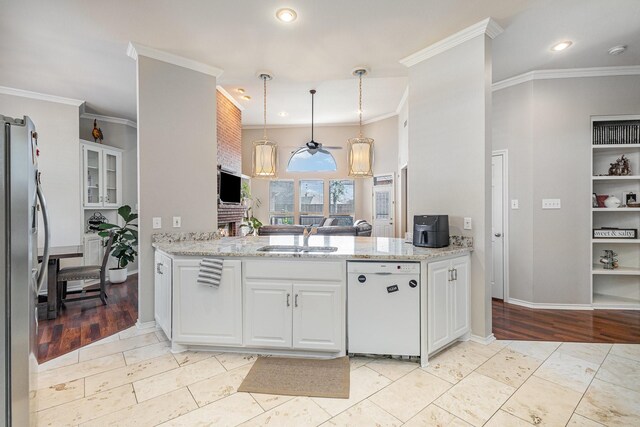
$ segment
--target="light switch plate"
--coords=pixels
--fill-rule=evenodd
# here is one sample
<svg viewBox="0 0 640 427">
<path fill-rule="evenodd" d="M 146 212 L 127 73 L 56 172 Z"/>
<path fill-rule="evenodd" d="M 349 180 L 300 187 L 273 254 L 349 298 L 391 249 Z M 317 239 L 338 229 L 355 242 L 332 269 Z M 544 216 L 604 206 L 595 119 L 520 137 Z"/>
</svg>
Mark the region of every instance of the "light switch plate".
<svg viewBox="0 0 640 427">
<path fill-rule="evenodd" d="M 467 230 L 471 230 L 472 228 L 472 219 L 469 217 L 465 217 L 464 220 L 464 229 Z"/>
<path fill-rule="evenodd" d="M 181 226 L 181 217 L 177 216 L 174 216 L 173 219 L 173 227 L 176 228 L 180 228 Z"/>
<path fill-rule="evenodd" d="M 542 199 L 542 209 L 561 209 L 561 200 L 559 199 Z"/>
<path fill-rule="evenodd" d="M 160 229 L 162 226 L 161 217 L 153 217 L 152 222 L 153 229 Z"/>
<path fill-rule="evenodd" d="M 519 200 L 517 199 L 512 199 L 511 202 L 511 209 L 519 209 Z"/>
</svg>

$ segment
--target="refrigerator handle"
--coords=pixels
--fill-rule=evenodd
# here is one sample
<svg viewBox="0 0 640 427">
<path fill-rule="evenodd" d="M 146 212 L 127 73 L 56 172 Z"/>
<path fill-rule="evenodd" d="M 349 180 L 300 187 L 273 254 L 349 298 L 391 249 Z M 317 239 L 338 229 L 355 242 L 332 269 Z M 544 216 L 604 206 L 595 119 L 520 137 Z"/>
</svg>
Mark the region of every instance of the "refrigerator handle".
<svg viewBox="0 0 640 427">
<path fill-rule="evenodd" d="M 44 232 L 44 247 L 42 259 L 42 262 L 37 280 L 37 288 L 39 292 L 43 284 L 46 270 L 48 266 L 49 259 L 50 241 L 50 234 L 49 219 L 46 202 L 39 180 L 39 176 L 38 175 L 37 190 L 37 195 L 42 211 L 43 216 Z"/>
</svg>

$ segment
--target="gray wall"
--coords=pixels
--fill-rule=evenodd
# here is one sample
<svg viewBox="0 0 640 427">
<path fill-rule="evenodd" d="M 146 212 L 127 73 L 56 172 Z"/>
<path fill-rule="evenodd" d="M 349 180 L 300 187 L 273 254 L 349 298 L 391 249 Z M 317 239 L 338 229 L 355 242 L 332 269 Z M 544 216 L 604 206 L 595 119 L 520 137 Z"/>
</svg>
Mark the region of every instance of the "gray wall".
<svg viewBox="0 0 640 427">
<path fill-rule="evenodd" d="M 409 68 L 409 174 L 408 181 L 409 215 L 434 213 L 449 214 L 452 234 L 461 233 L 474 237 L 474 250 L 471 257 L 471 321 L 473 334 L 484 338 L 491 334 L 491 318 L 489 272 L 490 251 L 486 250 L 490 242 L 490 159 L 491 145 L 490 136 L 491 90 L 491 40 L 483 34 Z M 462 232 L 463 217 L 472 217 L 474 230 Z"/>
<path fill-rule="evenodd" d="M 587 304 L 591 303 L 589 246 L 591 225 L 589 210 L 591 198 L 590 171 L 591 141 L 590 117 L 596 115 L 640 114 L 640 76 L 603 77 L 537 80 L 494 92 L 494 149 L 509 149 L 509 199 L 519 199 L 520 210 L 510 210 L 510 297 L 536 303 Z M 541 210 L 542 198 L 561 198 L 562 210 Z"/>
<path fill-rule="evenodd" d="M 29 116 L 33 120 L 39 135 L 39 145 L 40 151 L 39 168 L 42 173 L 42 187 L 46 197 L 50 215 L 51 233 L 51 246 L 66 246 L 82 244 L 82 237 L 80 162 L 80 150 L 78 134 L 79 124 L 79 107 L 70 105 L 9 95 L 0 94 L 0 114 L 15 117 Z M 43 234 L 39 233 L 39 245 L 43 245 Z"/>
<path fill-rule="evenodd" d="M 216 231 L 217 227 L 217 198 L 216 191 L 217 169 L 216 104 L 216 78 L 211 76 L 143 56 L 138 56 L 137 67 L 139 207 L 140 246 L 139 269 L 139 323 L 148 322 L 154 320 L 153 253 L 150 236 L 156 232 Z M 171 221 L 173 216 L 182 216 L 182 229 L 173 229 Z M 152 217 L 162 217 L 162 228 L 157 230 L 152 229 Z"/>
</svg>

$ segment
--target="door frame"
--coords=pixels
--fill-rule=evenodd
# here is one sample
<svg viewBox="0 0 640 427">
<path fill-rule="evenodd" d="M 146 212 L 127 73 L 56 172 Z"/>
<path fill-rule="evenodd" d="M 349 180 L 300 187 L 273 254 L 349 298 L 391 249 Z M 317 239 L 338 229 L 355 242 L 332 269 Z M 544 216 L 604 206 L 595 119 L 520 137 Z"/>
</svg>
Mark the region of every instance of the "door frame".
<svg viewBox="0 0 640 427">
<path fill-rule="evenodd" d="M 503 156 L 503 229 L 503 279 L 504 277 L 503 302 L 509 302 L 509 236 L 510 238 L 509 227 L 510 218 L 509 214 L 510 210 L 509 197 L 509 189 L 508 154 L 508 149 L 492 150 L 492 156 Z"/>
</svg>

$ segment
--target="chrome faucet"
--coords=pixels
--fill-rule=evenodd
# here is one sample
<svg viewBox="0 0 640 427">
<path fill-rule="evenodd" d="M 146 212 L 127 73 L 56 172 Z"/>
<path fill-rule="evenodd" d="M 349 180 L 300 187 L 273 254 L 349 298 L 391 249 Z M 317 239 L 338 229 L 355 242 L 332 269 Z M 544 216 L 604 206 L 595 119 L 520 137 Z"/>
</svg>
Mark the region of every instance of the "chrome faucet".
<svg viewBox="0 0 640 427">
<path fill-rule="evenodd" d="M 309 246 L 309 238 L 312 234 L 316 234 L 318 230 L 317 227 L 309 226 L 304 228 L 303 235 L 303 247 L 308 248 Z"/>
</svg>

